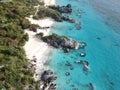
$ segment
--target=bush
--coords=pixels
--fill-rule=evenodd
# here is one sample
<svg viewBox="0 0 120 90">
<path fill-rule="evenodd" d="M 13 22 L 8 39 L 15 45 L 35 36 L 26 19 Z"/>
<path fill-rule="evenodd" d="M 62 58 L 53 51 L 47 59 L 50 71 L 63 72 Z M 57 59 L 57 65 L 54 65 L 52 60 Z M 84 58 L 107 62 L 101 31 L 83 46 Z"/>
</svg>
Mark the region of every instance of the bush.
<svg viewBox="0 0 120 90">
<path fill-rule="evenodd" d="M 39 38 L 43 37 L 45 35 L 42 33 L 38 33 L 35 35 Z"/>
<path fill-rule="evenodd" d="M 39 25 L 33 24 L 32 23 L 29 27 L 30 30 L 36 32 L 38 27 L 39 27 Z"/>
<path fill-rule="evenodd" d="M 30 23 L 28 19 L 24 19 L 24 18 L 20 20 L 20 24 L 22 28 L 22 29 L 26 29 L 30 27 L 31 24 Z"/>
<path fill-rule="evenodd" d="M 50 17 L 54 19 L 55 20 L 60 20 L 62 15 L 57 11 L 49 8 L 44 7 L 40 7 L 38 12 L 36 17 L 35 15 L 34 18 L 39 18 L 42 19 L 40 18 Z"/>
<path fill-rule="evenodd" d="M 4 88 L 7 90 L 23 90 L 24 86 L 31 85 L 34 87 L 34 90 L 38 90 L 36 86 L 37 84 L 38 86 L 38 82 L 35 82 L 33 78 L 33 74 L 32 71 L 27 68 L 28 64 L 28 62 L 25 55 L 25 50 L 24 52 L 23 46 L 25 43 L 29 38 L 27 34 L 25 34 L 23 29 L 29 28 L 31 24 L 30 23 L 25 17 L 30 15 L 31 14 L 35 13 L 34 5 L 37 5 L 38 0 L 12 0 L 12 2 L 0 3 L 0 66 L 4 66 L 1 68 L 0 69 L 0 90 L 3 88 Z M 32 29 L 34 26 L 33 24 Z M 33 88 L 31 89 L 33 90 Z M 25 71 L 22 71 L 23 70 Z"/>
</svg>

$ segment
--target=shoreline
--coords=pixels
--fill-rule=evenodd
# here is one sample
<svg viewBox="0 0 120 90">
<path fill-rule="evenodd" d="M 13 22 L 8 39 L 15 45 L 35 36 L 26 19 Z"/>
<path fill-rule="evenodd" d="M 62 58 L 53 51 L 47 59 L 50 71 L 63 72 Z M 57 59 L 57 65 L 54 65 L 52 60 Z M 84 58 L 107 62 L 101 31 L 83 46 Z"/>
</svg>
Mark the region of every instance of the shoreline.
<svg viewBox="0 0 120 90">
<path fill-rule="evenodd" d="M 50 18 L 46 18 L 41 20 L 35 20 L 31 17 L 27 17 L 27 18 L 31 23 L 32 24 L 37 24 L 41 27 L 51 27 L 47 29 L 37 29 L 37 32 L 34 32 L 26 29 L 25 32 L 26 33 L 28 34 L 29 38 L 29 39 L 24 46 L 25 51 L 26 55 L 26 57 L 27 57 L 29 61 L 27 61 L 31 64 L 34 64 L 35 65 L 34 70 L 35 70 L 34 77 L 36 81 L 39 80 L 40 80 L 40 76 L 43 71 L 48 69 L 49 68 L 44 65 L 48 60 L 52 51 L 51 51 L 52 49 L 48 44 L 43 42 L 43 41 L 40 40 L 35 37 L 35 34 L 38 33 L 42 32 L 44 35 L 45 36 L 49 35 L 50 33 L 51 28 L 55 23 L 55 21 L 54 20 Z M 44 0 L 45 6 L 51 5 L 55 5 L 55 0 Z M 37 60 L 34 63 L 33 61 L 32 63 L 33 59 Z"/>
</svg>

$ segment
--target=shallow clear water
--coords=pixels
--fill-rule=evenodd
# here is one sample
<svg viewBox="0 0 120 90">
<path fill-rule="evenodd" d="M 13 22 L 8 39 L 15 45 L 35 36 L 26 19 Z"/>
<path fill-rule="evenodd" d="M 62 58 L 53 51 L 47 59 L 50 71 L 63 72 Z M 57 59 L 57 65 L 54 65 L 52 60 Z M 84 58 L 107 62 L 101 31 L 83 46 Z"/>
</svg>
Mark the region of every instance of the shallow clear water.
<svg viewBox="0 0 120 90">
<path fill-rule="evenodd" d="M 99 12 L 97 5 L 95 5 L 88 0 L 57 0 L 57 4 L 61 5 L 65 5 L 69 3 L 71 4 L 73 8 L 73 12 L 70 16 L 76 20 L 82 23 L 82 29 L 80 30 L 76 30 L 76 28 L 74 24 L 69 24 L 71 23 L 65 22 L 59 23 L 54 26 L 52 30 L 52 33 L 56 33 L 60 35 L 64 35 L 72 38 L 78 41 L 78 42 L 83 41 L 87 43 L 87 47 L 85 49 L 71 50 L 70 53 L 66 54 L 61 50 L 55 50 L 52 59 L 49 63 L 49 65 L 54 71 L 58 75 L 58 79 L 55 81 L 58 85 L 57 90 L 74 90 L 72 89 L 76 88 L 79 90 L 91 90 L 88 86 L 89 82 L 93 84 L 96 90 L 120 90 L 120 52 L 120 34 L 116 32 L 116 31 L 113 27 L 109 26 L 111 24 L 106 24 L 107 18 L 106 20 L 107 14 L 103 15 L 103 13 Z M 76 59 L 85 60 L 89 62 L 89 69 L 88 73 L 84 72 L 82 66 L 78 64 L 73 63 Z M 66 61 L 70 62 L 74 68 L 73 70 L 70 70 L 70 67 L 66 66 Z M 86 56 L 85 57 L 81 57 L 79 56 L 80 52 L 86 52 Z M 81 9 L 83 12 L 81 17 L 79 16 L 77 10 Z M 66 76 L 65 74 L 66 72 L 70 72 L 70 76 Z M 117 12 L 116 7 L 112 6 Z M 105 2 L 105 3 L 109 5 L 110 3 Z M 114 22 L 115 25 L 118 22 Z M 110 23 L 113 25 L 113 22 Z M 102 0 L 102 4 L 104 1 Z M 97 4 L 96 1 L 95 4 Z M 99 4 L 101 4 L 100 1 Z M 119 31 L 119 30 L 120 29 L 116 30 Z"/>
</svg>

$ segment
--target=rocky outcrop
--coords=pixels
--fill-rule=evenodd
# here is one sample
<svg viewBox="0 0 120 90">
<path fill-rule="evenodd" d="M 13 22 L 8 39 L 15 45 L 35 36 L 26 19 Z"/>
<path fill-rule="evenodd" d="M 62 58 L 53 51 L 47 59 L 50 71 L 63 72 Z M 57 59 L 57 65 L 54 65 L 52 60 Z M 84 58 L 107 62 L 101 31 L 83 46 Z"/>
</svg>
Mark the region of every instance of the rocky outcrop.
<svg viewBox="0 0 120 90">
<path fill-rule="evenodd" d="M 71 23 L 75 23 L 75 20 L 71 18 L 68 16 L 63 16 L 60 18 L 64 21 L 67 21 Z"/>
<path fill-rule="evenodd" d="M 81 57 L 85 57 L 86 55 L 86 53 L 82 52 L 80 54 Z"/>
<path fill-rule="evenodd" d="M 51 70 L 47 70 L 43 72 L 41 76 L 41 80 L 48 83 L 52 82 L 57 79 L 57 77 Z"/>
<path fill-rule="evenodd" d="M 64 36 L 60 36 L 56 34 L 51 34 L 53 35 L 42 37 L 41 39 L 45 42 L 46 42 L 52 46 L 56 48 L 58 48 L 63 49 L 66 53 L 70 51 L 70 49 L 78 49 L 79 47 L 79 43 L 76 41 L 70 38 Z"/>
<path fill-rule="evenodd" d="M 81 49 L 84 49 L 87 45 L 87 43 L 85 42 L 80 42 L 80 45 L 79 45 Z"/>
<path fill-rule="evenodd" d="M 72 12 L 72 8 L 70 4 L 69 4 L 65 6 L 50 6 L 50 8 L 56 10 L 61 13 L 71 13 Z"/>
<path fill-rule="evenodd" d="M 53 83 L 53 81 L 57 79 L 57 77 L 55 73 L 54 74 L 51 70 L 47 70 L 43 72 L 41 76 L 41 80 L 43 83 L 43 84 L 40 90 L 56 90 L 56 84 Z"/>
<path fill-rule="evenodd" d="M 72 13 L 72 6 L 69 4 L 65 6 L 50 6 L 48 7 L 60 13 L 60 16 L 58 20 L 58 18 L 54 18 L 54 20 L 59 22 L 66 21 L 72 23 L 74 23 L 76 27 L 77 30 L 80 30 L 81 28 L 81 23 L 76 21 L 76 20 L 72 18 L 67 15 L 67 16 L 61 14 L 64 13 L 68 13 L 66 14 Z"/>
<path fill-rule="evenodd" d="M 89 67 L 89 62 L 85 60 L 75 60 L 75 63 L 78 64 L 82 64 L 83 68 L 84 71 L 88 71 L 89 69 L 88 65 Z"/>
</svg>

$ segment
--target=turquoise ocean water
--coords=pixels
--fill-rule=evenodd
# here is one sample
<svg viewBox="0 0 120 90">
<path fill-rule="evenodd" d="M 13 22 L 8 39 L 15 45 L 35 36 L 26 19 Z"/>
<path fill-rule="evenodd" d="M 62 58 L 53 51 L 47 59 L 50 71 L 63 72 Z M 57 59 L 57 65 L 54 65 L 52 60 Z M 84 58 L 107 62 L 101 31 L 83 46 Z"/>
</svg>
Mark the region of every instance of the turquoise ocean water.
<svg viewBox="0 0 120 90">
<path fill-rule="evenodd" d="M 95 90 L 120 90 L 120 34 L 119 21 L 116 17 L 120 16 L 119 11 L 116 3 L 114 6 L 114 2 L 111 6 L 109 1 L 109 0 L 104 0 L 106 1 L 100 0 L 56 0 L 56 1 L 58 5 L 62 5 L 71 4 L 73 8 L 73 11 L 71 15 L 70 13 L 70 16 L 79 22 L 81 22 L 82 27 L 81 30 L 76 30 L 76 29 L 75 25 L 67 22 L 57 23 L 53 28 L 51 33 L 56 33 L 60 35 L 64 35 L 72 38 L 78 41 L 79 42 L 83 41 L 87 43 L 87 45 L 85 49 L 71 50 L 70 53 L 66 54 L 61 50 L 55 49 L 53 53 L 52 60 L 50 60 L 49 65 L 56 73 L 58 77 L 58 79 L 54 82 L 57 83 L 57 90 L 93 90 L 88 87 L 89 82 L 93 84 L 95 88 Z M 84 72 L 82 66 L 78 64 L 73 63 L 76 59 L 85 60 L 89 61 L 89 69 L 88 73 Z M 69 69 L 71 68 L 65 65 L 68 60 L 71 63 L 74 68 L 73 70 Z M 79 56 L 80 52 L 85 52 L 86 56 L 85 57 L 81 57 Z M 80 9 L 83 11 L 81 17 L 78 13 L 78 9 Z M 65 74 L 66 72 L 70 72 L 70 76 L 66 76 Z M 115 12 L 117 12 L 117 16 L 116 16 L 113 14 L 111 14 Z M 112 7 L 111 11 L 109 11 L 110 7 Z M 116 24 L 117 25 L 119 26 L 117 28 Z M 110 1 L 114 1 L 115 0 L 111 0 Z M 107 12 L 108 10 L 109 14 Z M 95 2 L 98 1 L 100 2 Z"/>
</svg>

